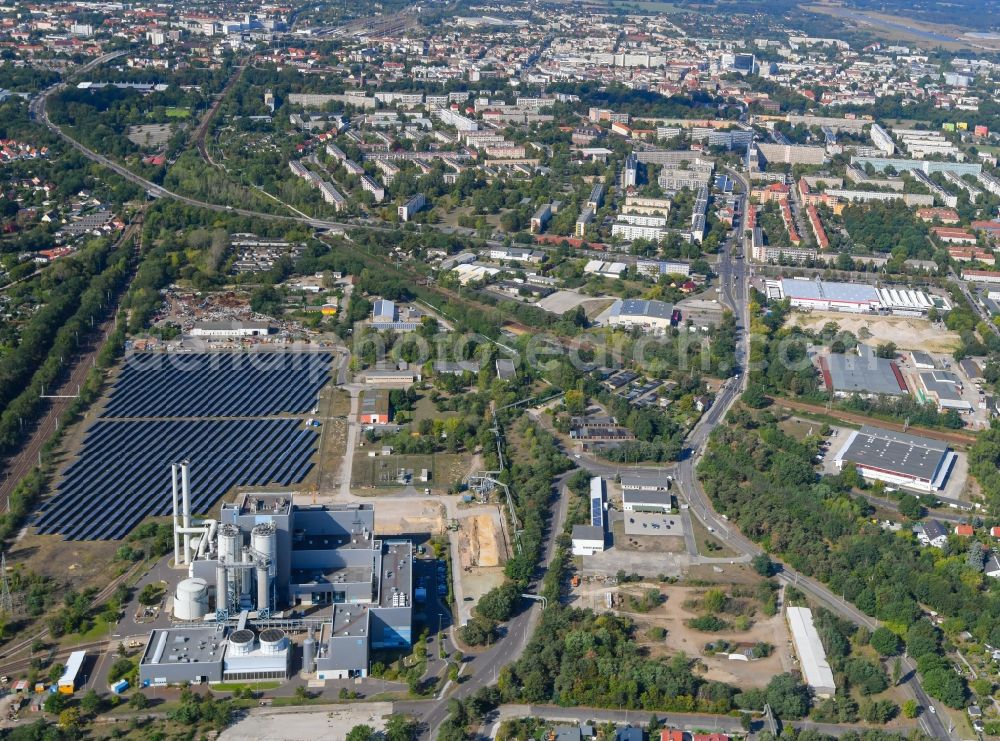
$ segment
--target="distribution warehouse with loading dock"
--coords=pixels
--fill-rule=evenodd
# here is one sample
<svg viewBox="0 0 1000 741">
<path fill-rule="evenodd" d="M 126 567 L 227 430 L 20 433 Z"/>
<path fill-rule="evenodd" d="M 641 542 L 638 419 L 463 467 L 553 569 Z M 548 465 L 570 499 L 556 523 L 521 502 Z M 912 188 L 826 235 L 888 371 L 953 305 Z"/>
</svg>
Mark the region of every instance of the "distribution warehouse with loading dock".
<svg viewBox="0 0 1000 741">
<path fill-rule="evenodd" d="M 877 287 L 866 284 L 824 281 L 820 279 L 794 278 L 782 278 L 775 280 L 766 280 L 765 285 L 768 298 L 780 300 L 788 298 L 792 307 L 818 311 L 832 311 L 850 313 L 863 313 L 883 311 L 902 316 L 922 316 L 933 308 L 940 311 L 950 310 L 950 303 L 943 297 L 901 287 Z"/>
<path fill-rule="evenodd" d="M 412 639 L 412 544 L 407 540 L 381 540 L 374 536 L 374 510 L 371 505 L 296 505 L 289 493 L 245 493 L 234 503 L 222 504 L 219 521 L 193 522 L 185 508 L 175 519 L 175 548 L 178 562 L 188 565 L 188 577 L 178 584 L 174 600 L 175 624 L 170 629 L 154 630 L 138 667 L 143 684 L 237 681 L 287 678 L 291 671 L 294 646 L 288 632 L 309 632 L 303 646 L 303 672 L 320 680 L 367 676 L 370 649 L 409 647 Z M 309 617 L 297 616 L 296 611 L 307 608 Z"/>
<path fill-rule="evenodd" d="M 957 456 L 945 443 L 935 440 L 906 433 L 896 432 L 867 425 L 850 433 L 834 459 L 837 467 L 842 469 L 845 464 L 853 464 L 864 478 L 926 492 L 942 489 Z"/>
</svg>

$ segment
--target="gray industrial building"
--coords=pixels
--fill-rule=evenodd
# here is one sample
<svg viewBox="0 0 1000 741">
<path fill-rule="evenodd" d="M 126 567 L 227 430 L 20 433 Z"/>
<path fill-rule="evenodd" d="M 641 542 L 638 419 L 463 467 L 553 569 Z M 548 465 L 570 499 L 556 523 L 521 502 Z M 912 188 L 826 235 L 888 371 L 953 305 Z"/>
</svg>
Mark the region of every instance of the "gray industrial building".
<svg viewBox="0 0 1000 741">
<path fill-rule="evenodd" d="M 196 559 L 189 564 L 189 577 L 178 584 L 174 602 L 174 616 L 183 623 L 153 633 L 140 663 L 141 681 L 159 685 L 180 682 L 287 678 L 291 664 L 291 642 L 277 626 L 311 631 L 303 646 L 303 670 L 322 679 L 367 675 L 370 649 L 407 648 L 412 641 L 412 544 L 407 540 L 380 540 L 374 534 L 374 508 L 370 505 L 296 505 L 288 493 L 244 493 L 236 502 L 222 504 L 219 522 L 209 521 Z M 300 609 L 310 614 L 304 619 L 294 616 Z"/>
<path fill-rule="evenodd" d="M 244 613 L 235 627 L 220 623 L 195 626 L 178 626 L 153 631 L 139 664 L 140 680 L 141 685 L 158 685 L 188 683 L 235 681 L 283 680 L 289 677 L 291 665 L 292 645 L 284 630 L 272 627 L 261 629 L 259 633 L 248 627 L 248 615 Z"/>
<path fill-rule="evenodd" d="M 880 480 L 889 484 L 927 492 L 942 489 L 957 456 L 946 443 L 928 438 L 865 425 L 860 430 L 851 432 L 833 460 L 839 469 L 846 463 L 853 465 L 862 476 L 871 480 Z"/>
<path fill-rule="evenodd" d="M 857 353 L 833 353 L 819 357 L 819 364 L 824 384 L 829 392 L 840 397 L 856 394 L 867 397 L 883 395 L 892 396 L 904 396 L 908 394 L 908 388 L 900 370 L 894 361 L 876 356 L 874 352 L 868 345 L 859 344 Z"/>
</svg>

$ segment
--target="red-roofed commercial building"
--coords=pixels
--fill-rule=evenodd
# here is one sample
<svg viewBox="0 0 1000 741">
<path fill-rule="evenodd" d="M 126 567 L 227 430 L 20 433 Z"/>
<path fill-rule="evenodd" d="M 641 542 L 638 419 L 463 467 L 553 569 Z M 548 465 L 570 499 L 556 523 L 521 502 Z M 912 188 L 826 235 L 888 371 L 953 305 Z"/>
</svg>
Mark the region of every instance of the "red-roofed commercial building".
<svg viewBox="0 0 1000 741">
<path fill-rule="evenodd" d="M 797 231 L 787 198 L 786 200 L 780 202 L 780 207 L 782 216 L 788 235 L 790 243 L 797 246 L 801 243 L 801 238 Z"/>
<path fill-rule="evenodd" d="M 979 221 L 973 221 L 971 227 L 973 230 L 986 232 L 989 237 L 993 239 L 997 239 L 1000 238 L 1000 221 L 992 220 L 981 220 Z"/>
<path fill-rule="evenodd" d="M 787 201 L 790 194 L 788 186 L 781 183 L 773 183 L 765 187 L 759 188 L 755 188 L 751 190 L 751 198 L 760 203 L 778 202 Z"/>
</svg>

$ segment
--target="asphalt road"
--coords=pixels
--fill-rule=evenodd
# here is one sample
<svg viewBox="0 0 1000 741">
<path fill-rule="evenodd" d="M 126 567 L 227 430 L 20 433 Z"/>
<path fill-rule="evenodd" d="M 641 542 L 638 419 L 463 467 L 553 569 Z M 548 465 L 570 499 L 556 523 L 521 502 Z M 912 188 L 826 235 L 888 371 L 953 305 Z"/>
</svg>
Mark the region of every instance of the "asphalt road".
<svg viewBox="0 0 1000 741">
<path fill-rule="evenodd" d="M 579 724 L 588 722 L 597 723 L 610 722 L 640 726 L 647 725 L 650 714 L 646 711 L 613 710 L 581 707 L 567 708 L 548 705 L 504 705 L 499 708 L 497 720 L 530 716 L 542 718 L 555 722 L 565 722 Z M 718 732 L 732 734 L 744 734 L 740 717 L 705 714 L 671 713 L 653 713 L 664 727 L 694 732 Z M 802 730 L 812 730 L 835 737 L 851 732 L 860 733 L 871 729 L 862 725 L 816 723 L 811 721 L 792 721 L 783 724 Z"/>
</svg>

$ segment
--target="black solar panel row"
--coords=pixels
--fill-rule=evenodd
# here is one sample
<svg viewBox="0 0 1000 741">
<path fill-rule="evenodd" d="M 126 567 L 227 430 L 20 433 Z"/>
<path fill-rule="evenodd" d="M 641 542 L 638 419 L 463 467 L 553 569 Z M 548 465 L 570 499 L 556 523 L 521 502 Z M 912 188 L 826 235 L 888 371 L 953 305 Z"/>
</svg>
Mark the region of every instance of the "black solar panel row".
<svg viewBox="0 0 1000 741">
<path fill-rule="evenodd" d="M 216 417 L 263 416 L 281 413 L 305 413 L 313 406 L 320 388 L 329 380 L 333 356 L 329 353 L 302 353 L 263 352 L 235 354 L 209 353 L 190 354 L 139 354 L 131 356 L 117 382 L 102 417 Z"/>
<path fill-rule="evenodd" d="M 301 482 L 312 466 L 311 460 L 318 434 L 312 429 L 301 429 L 299 420 L 97 421 L 86 434 L 80 459 L 66 469 L 57 493 L 43 511 L 38 523 L 40 533 L 59 533 L 69 540 L 122 538 L 146 517 L 171 514 L 170 462 L 192 459 L 190 478 L 193 512 L 203 512 L 233 486 L 292 485 Z"/>
</svg>

